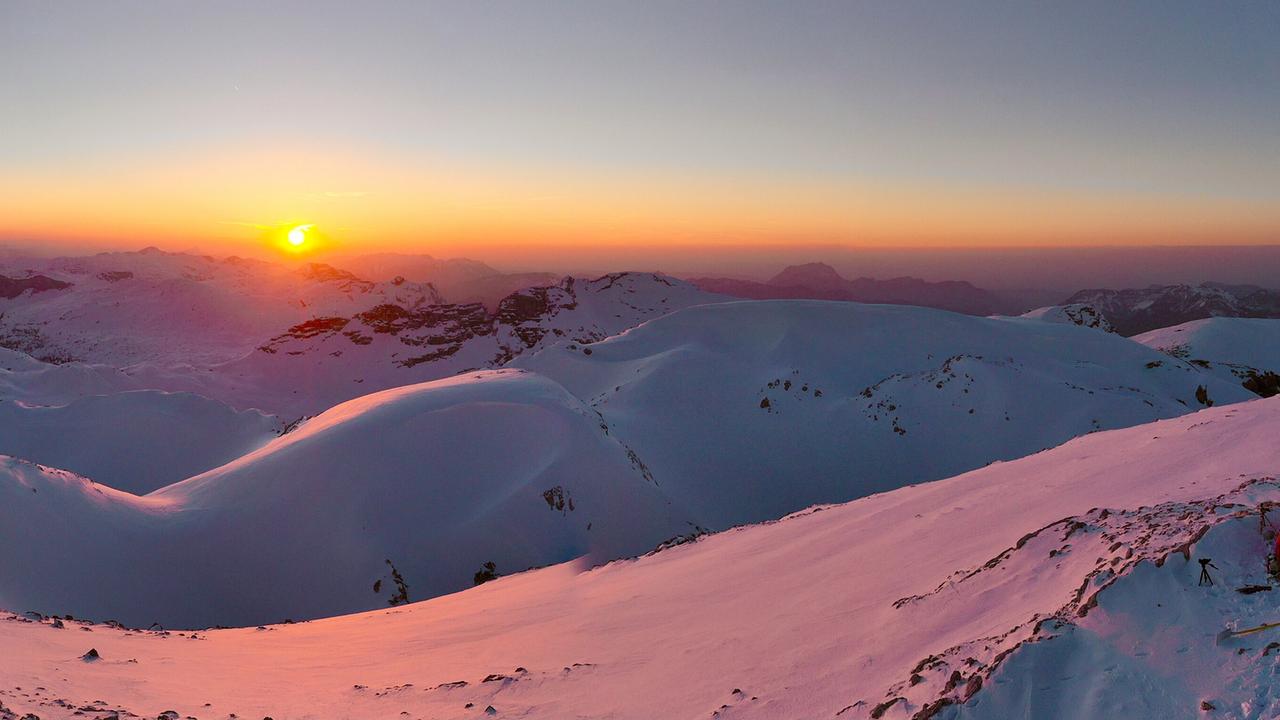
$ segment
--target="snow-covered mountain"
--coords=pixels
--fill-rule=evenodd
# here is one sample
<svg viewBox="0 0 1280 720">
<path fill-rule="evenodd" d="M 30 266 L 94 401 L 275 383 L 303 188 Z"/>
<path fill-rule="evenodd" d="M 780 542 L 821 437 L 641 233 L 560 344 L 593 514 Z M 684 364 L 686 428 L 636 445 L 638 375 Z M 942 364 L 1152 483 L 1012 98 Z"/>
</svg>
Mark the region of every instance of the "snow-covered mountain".
<svg viewBox="0 0 1280 720">
<path fill-rule="evenodd" d="M 1076 304 L 1041 307 L 1023 314 L 1020 317 L 1048 322 L 1068 323 L 1109 332 L 1115 332 L 1114 328 L 1104 315 L 1091 305 L 1076 302 Z"/>
<path fill-rule="evenodd" d="M 1266 557 L 1280 510 L 1276 445 L 1280 400 L 1247 400 L 1280 388 L 1280 320 L 1213 318 L 1126 338 L 1108 331 L 1108 307 L 1090 302 L 1043 308 L 1021 317 L 977 317 L 919 307 L 805 300 L 735 301 L 657 273 L 623 273 L 520 289 L 494 304 L 446 303 L 431 284 L 370 280 L 325 264 L 294 266 L 149 252 L 4 263 L 0 276 L 0 348 L 0 609 L 54 614 L 0 615 L 0 720 L 110 716 L 381 717 L 1035 718 L 1276 716 L 1274 643 L 1217 633 L 1271 619 Z M 845 293 L 856 284 L 819 265 L 784 271 L 770 286 Z M 74 621 L 67 614 L 142 626 L 242 625 L 245 629 L 177 633 Z M 1124 316 L 1151 319 L 1166 309 L 1156 302 Z M 1265 291 L 1205 286 L 1235 299 Z M 248 630 L 259 622 L 329 618 Z M 1196 584 L 1203 559 L 1216 584 Z"/>
<path fill-rule="evenodd" d="M 698 530 L 680 517 L 634 453 L 607 431 L 599 417 L 551 381 L 518 371 L 496 371 L 385 391 L 340 405 L 229 464 L 140 498 L 73 474 L 9 458 L 0 461 L 0 606 L 116 619 L 134 625 L 249 625 L 292 618 L 311 618 L 397 604 L 471 587 L 481 573 L 504 574 L 584 556 L 597 562 L 648 550 L 663 540 Z"/>
<path fill-rule="evenodd" d="M 378 390 L 448 377 L 466 370 L 501 367 L 515 357 L 558 341 L 595 342 L 672 311 L 698 304 L 729 300 L 700 290 L 682 281 L 654 273 L 617 273 L 590 280 L 569 277 L 554 286 L 523 289 L 503 299 L 493 314 L 479 304 L 406 307 L 387 303 L 351 316 L 320 316 L 295 325 L 263 342 L 242 358 L 199 371 L 148 366 L 128 369 L 136 382 L 152 387 L 197 392 L 242 408 L 255 407 L 286 417 L 314 414 L 340 402 Z"/>
<path fill-rule="evenodd" d="M 15 712 L 60 720 L 83 708 L 196 716 L 285 717 L 525 717 L 891 718 L 1265 718 L 1277 715 L 1275 632 L 1220 639 L 1220 631 L 1275 621 L 1273 582 L 1263 569 L 1280 494 L 1274 435 L 1280 424 L 1280 400 L 1258 400 L 1126 429 L 1092 434 L 1043 453 L 940 481 L 803 512 L 778 522 L 735 529 L 640 558 L 591 569 L 569 564 L 528 572 L 424 603 L 302 624 L 191 633 L 141 631 L 48 618 L 12 616 L 0 622 L 0 700 Z M 1211 560 L 1212 586 L 1199 585 L 1200 560 Z"/>
<path fill-rule="evenodd" d="M 595 341 L 676 308 L 724 299 L 668 277 L 646 273 L 621 273 L 592 280 L 569 278 L 554 286 L 528 289 L 508 296 L 492 314 L 479 305 L 384 303 L 348 316 L 320 315 L 255 340 L 257 345 L 236 360 L 208 365 L 169 361 L 187 358 L 180 350 L 202 342 L 215 357 L 244 342 L 236 337 L 203 334 L 203 324 L 149 327 L 146 344 L 169 344 L 168 355 L 122 367 L 90 362 L 47 363 L 15 350 L 0 348 L 0 452 L 74 471 L 116 489 L 145 493 L 231 460 L 266 441 L 281 421 L 253 412 L 235 412 L 230 408 L 265 410 L 289 423 L 374 391 L 448 377 L 467 370 L 500 367 L 513 357 L 562 338 L 583 342 Z M 97 325 L 86 326 L 76 317 L 51 323 L 68 345 L 87 346 L 104 337 Z M 187 256 L 143 253 L 126 255 L 142 273 L 169 271 L 177 261 L 206 263 Z M 138 311 L 157 299 L 148 294 L 153 285 L 143 282 L 143 291 L 123 293 Z M 344 273 L 325 266 L 307 266 L 301 272 L 339 282 Z M 83 267 L 66 259 L 48 262 L 56 268 Z M 116 351 L 127 341 L 113 336 L 107 340 Z M 231 287 L 224 277 L 209 282 L 215 288 Z M 105 281 L 117 288 L 130 279 Z M 115 262 L 110 256 L 98 256 L 94 262 Z"/>
<path fill-rule="evenodd" d="M 1134 336 L 1133 340 L 1214 372 L 1226 379 L 1243 383 L 1246 388 L 1267 398 L 1280 392 L 1280 319 L 1266 319 L 1217 317 L 1189 322 L 1176 326 L 1154 330 Z"/>
<path fill-rule="evenodd" d="M 37 405 L 18 400 L 0 400 L 0 453 L 76 472 L 119 490 L 144 494 L 238 458 L 276 437 L 283 429 L 279 420 L 255 410 L 237 411 L 221 403 L 197 395 L 146 390 L 79 397 L 63 405 Z"/>
<path fill-rule="evenodd" d="M 979 318 L 923 308 L 812 301 L 755 301 L 699 306 L 673 313 L 596 344 L 565 343 L 515 359 L 514 364 L 553 378 L 601 413 L 612 431 L 636 450 L 668 495 L 700 524 L 715 528 L 775 518 L 814 503 L 842 501 L 956 473 L 1034 452 L 1091 431 L 1133 425 L 1253 397 L 1241 386 L 1116 335 L 1071 325 L 1012 318 Z"/>
<path fill-rule="evenodd" d="M 695 285 L 709 291 L 745 299 L 808 299 L 841 300 L 869 303 L 901 304 L 936 308 L 977 315 L 988 315 L 1003 309 L 1004 303 L 998 297 L 965 281 L 930 282 L 912 277 L 902 277 L 885 280 L 862 277 L 850 280 L 843 277 L 829 264 L 815 262 L 787 267 L 766 282 L 726 278 L 705 277 L 690 280 Z"/>
<path fill-rule="evenodd" d="M 1214 317 L 1244 317 L 1273 318 L 1280 317 L 1280 292 L 1251 285 L 1232 285 L 1217 283 L 1205 283 L 1197 286 L 1182 284 L 1123 290 L 1095 289 L 1079 291 L 1064 301 L 1063 305 L 1083 304 L 1094 308 L 1110 321 L 1116 332 L 1128 336 L 1193 320 Z"/>
<path fill-rule="evenodd" d="M 395 278 L 375 283 L 329 265 L 312 263 L 295 266 L 237 258 L 223 259 L 151 250 L 56 259 L 7 259 L 0 272 L 24 277 L 22 289 L 0 303 L 0 375 L 0 399 L 18 399 L 39 404 L 63 404 L 83 395 L 142 389 L 194 392 L 243 409 L 257 408 L 292 418 L 317 413 L 340 402 L 381 389 L 442 378 L 465 370 L 499 367 L 512 358 L 560 337 L 582 342 L 598 340 L 675 309 L 728 298 L 699 290 L 688 283 L 655 273 L 617 273 L 590 280 L 567 277 L 557 283 L 510 292 L 490 311 L 478 303 L 447 304 L 432 285 Z M 487 266 L 464 265 L 461 274 L 482 272 Z M 19 355 L 30 355 L 44 363 L 14 362 Z M 503 284 L 478 289 L 483 294 Z"/>
<path fill-rule="evenodd" d="M 371 282 L 331 266 L 313 263 L 293 267 L 264 261 L 170 253 L 150 248 L 139 252 L 107 253 L 85 257 L 0 260 L 0 276 L 28 283 L 44 278 L 40 286 L 0 295 L 0 345 L 55 362 L 77 360 L 121 366 L 142 362 L 204 364 L 233 360 L 250 351 L 263 337 L 316 316 L 348 315 L 388 303 L 410 308 L 442 302 L 431 285 L 401 281 Z"/>
</svg>

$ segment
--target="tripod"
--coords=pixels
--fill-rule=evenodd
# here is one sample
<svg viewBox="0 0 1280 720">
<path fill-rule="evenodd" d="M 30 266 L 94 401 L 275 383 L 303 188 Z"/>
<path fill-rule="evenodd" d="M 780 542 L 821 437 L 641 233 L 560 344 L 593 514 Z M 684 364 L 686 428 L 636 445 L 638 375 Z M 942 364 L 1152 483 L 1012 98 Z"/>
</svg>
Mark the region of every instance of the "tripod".
<svg viewBox="0 0 1280 720">
<path fill-rule="evenodd" d="M 1211 559 L 1207 558 L 1198 560 L 1201 566 L 1201 569 L 1198 586 L 1203 586 L 1207 585 L 1212 586 L 1214 582 L 1208 570 L 1210 568 L 1217 570 L 1218 568 L 1211 563 Z"/>
</svg>

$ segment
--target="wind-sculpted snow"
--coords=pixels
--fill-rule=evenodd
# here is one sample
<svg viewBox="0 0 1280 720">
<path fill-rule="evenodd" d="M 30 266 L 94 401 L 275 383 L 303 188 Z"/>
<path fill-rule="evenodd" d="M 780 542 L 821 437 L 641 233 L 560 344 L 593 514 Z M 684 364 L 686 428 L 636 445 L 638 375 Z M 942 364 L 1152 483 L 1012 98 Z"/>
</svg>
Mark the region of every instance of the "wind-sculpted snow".
<svg viewBox="0 0 1280 720">
<path fill-rule="evenodd" d="M 1267 397 L 1280 393 L 1280 319 L 1266 319 L 1215 317 L 1150 331 L 1133 337 L 1135 341 L 1196 365 L 1229 381 L 1239 382 L 1256 394 Z"/>
<path fill-rule="evenodd" d="M 563 343 L 514 362 L 557 380 L 603 415 L 613 433 L 631 445 L 677 505 L 688 510 L 700 524 L 716 528 L 774 518 L 814 503 L 836 502 L 961 472 L 998 460 L 1016 458 L 1092 431 L 1129 426 L 1252 397 L 1244 388 L 1115 335 L 1081 327 L 1028 320 L 978 318 L 921 308 L 810 301 L 763 301 L 706 305 L 670 314 L 601 343 Z"/>
<path fill-rule="evenodd" d="M 1280 400 L 1258 400 L 1125 429 L 1095 433 L 1013 462 L 701 538 L 641 558 L 590 569 L 572 563 L 498 579 L 472 590 L 402 607 L 302 624 L 191 633 L 140 631 L 40 617 L 0 620 L 2 703 L 57 720 L 88 704 L 154 716 L 164 709 L 198 717 L 468 717 L 494 710 L 488 717 L 941 718 L 1199 717 L 1203 702 L 1230 717 L 1273 717 L 1275 639 L 1265 634 L 1218 643 L 1219 630 L 1274 619 L 1272 590 L 1243 594 L 1237 589 L 1273 586 L 1262 567 L 1269 544 L 1259 511 L 1280 500 L 1275 430 L 1280 424 Z M 1197 586 L 1200 559 L 1213 559 L 1213 587 Z M 93 647 L 98 659 L 80 660 Z"/>
<path fill-rule="evenodd" d="M 141 495 L 223 464 L 264 445 L 282 430 L 279 420 L 254 410 L 236 411 L 220 403 L 187 393 L 137 391 L 81 397 L 63 405 L 35 405 L 20 401 L 0 401 L 0 453 L 70 470 L 117 489 Z"/>
<path fill-rule="evenodd" d="M 665 539 L 698 529 L 682 521 L 625 446 L 606 434 L 598 417 L 550 381 L 513 370 L 472 375 L 373 394 L 333 408 L 236 461 L 140 498 L 75 475 L 6 458 L 0 470 L 0 607 L 109 618 L 135 625 L 195 626 L 245 624 L 325 616 L 416 600 L 470 587 L 489 561 L 500 575 L 583 556 L 595 562 L 645 551 Z"/>
</svg>

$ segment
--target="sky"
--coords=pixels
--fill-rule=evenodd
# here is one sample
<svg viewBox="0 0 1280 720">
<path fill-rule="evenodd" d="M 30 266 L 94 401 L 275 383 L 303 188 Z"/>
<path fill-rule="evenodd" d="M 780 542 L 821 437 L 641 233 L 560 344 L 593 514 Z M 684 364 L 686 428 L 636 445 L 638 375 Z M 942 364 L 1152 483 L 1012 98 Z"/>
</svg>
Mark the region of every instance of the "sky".
<svg viewBox="0 0 1280 720">
<path fill-rule="evenodd" d="M 160 246 L 242 255 L 273 251 L 284 229 L 313 223 L 308 249 L 392 250 L 491 260 L 619 254 L 800 247 L 863 248 L 1252 244 L 1280 243 L 1280 4 L 1268 2 L 824 2 L 689 1 L 400 2 L 35 2 L 3 0 L 0 20 L 0 241 L 54 249 Z"/>
</svg>

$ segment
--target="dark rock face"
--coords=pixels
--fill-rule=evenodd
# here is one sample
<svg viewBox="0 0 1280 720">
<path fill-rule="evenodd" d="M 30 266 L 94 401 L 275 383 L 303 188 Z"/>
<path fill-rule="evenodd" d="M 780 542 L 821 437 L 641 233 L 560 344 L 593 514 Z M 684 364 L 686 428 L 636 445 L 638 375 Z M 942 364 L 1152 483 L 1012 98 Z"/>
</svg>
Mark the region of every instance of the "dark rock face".
<svg viewBox="0 0 1280 720">
<path fill-rule="evenodd" d="M 1255 286 L 1206 283 L 1198 286 L 1184 285 L 1154 286 L 1149 288 L 1116 290 L 1104 289 L 1081 290 L 1073 295 L 1062 304 L 1088 304 L 1107 318 L 1119 334 L 1129 336 L 1194 320 L 1216 317 L 1280 318 L 1280 292 Z"/>
<path fill-rule="evenodd" d="M 272 355 L 341 357 L 355 346 L 368 346 L 394 339 L 394 345 L 386 349 L 386 361 L 402 369 L 447 359 L 466 349 L 482 348 L 484 354 L 465 369 L 498 367 L 545 342 L 563 339 L 583 344 L 598 341 L 628 325 L 669 311 L 669 295 L 658 285 L 689 290 L 683 284 L 653 273 L 617 273 L 582 282 L 569 276 L 555 285 L 522 289 L 503 298 L 491 314 L 482 303 L 402 305 L 385 303 L 350 317 L 318 317 L 294 326 L 260 346 L 257 350 Z M 604 292 L 609 323 L 586 313 L 580 318 L 570 315 L 585 301 L 589 307 Z M 627 312 L 628 322 L 611 322 L 624 317 Z M 582 352 L 589 355 L 593 350 L 583 347 Z"/>
<path fill-rule="evenodd" d="M 494 323 L 479 303 L 463 305 L 432 305 L 416 309 L 409 309 L 393 304 L 383 304 L 349 318 L 335 317 L 316 318 L 294 326 L 260 346 L 259 351 L 275 354 L 295 341 L 327 338 L 341 333 L 350 343 L 361 346 L 373 344 L 373 335 L 390 335 L 407 347 L 431 347 L 430 352 L 410 356 L 396 361 L 403 368 L 455 354 L 467 340 L 494 333 Z"/>
<path fill-rule="evenodd" d="M 1243 387 L 1263 398 L 1273 397 L 1280 393 L 1280 374 L 1269 371 L 1259 372 L 1251 371 L 1242 383 Z"/>
<path fill-rule="evenodd" d="M 553 315 L 561 309 L 571 309 L 577 306 L 570 291 L 558 286 L 525 289 L 512 294 L 500 302 L 495 317 L 497 323 L 510 327 L 513 334 L 528 348 L 538 344 L 548 331 L 537 322 L 541 319 Z"/>
<path fill-rule="evenodd" d="M 72 283 L 64 282 L 42 275 L 35 275 L 24 278 L 11 278 L 0 275 L 0 298 L 13 299 L 28 291 L 34 294 L 47 291 L 59 290 L 71 287 Z"/>
<path fill-rule="evenodd" d="M 328 333 L 340 331 L 347 325 L 349 319 L 338 317 L 326 317 L 313 319 L 292 327 L 286 332 L 286 336 L 295 339 L 305 339 Z"/>
</svg>

